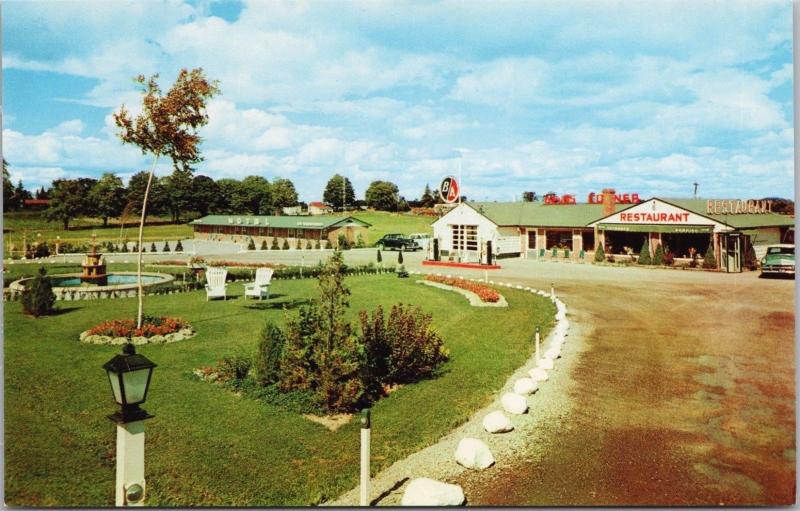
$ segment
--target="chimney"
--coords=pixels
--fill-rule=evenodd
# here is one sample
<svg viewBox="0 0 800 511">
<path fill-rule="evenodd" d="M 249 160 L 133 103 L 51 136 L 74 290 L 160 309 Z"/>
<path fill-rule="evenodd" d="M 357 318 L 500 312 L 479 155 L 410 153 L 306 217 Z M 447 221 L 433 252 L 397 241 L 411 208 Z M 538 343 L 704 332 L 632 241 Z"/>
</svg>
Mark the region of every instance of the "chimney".
<svg viewBox="0 0 800 511">
<path fill-rule="evenodd" d="M 603 217 L 608 216 L 614 213 L 615 209 L 615 190 L 610 188 L 602 189 L 603 202 L 602 200 L 603 208 Z"/>
</svg>

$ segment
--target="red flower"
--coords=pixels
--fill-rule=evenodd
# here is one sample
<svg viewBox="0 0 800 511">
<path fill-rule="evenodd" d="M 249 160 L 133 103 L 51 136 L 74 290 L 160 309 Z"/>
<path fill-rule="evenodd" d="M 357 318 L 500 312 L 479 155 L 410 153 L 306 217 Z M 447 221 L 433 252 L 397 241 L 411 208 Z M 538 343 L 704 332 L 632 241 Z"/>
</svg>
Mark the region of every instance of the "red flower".
<svg viewBox="0 0 800 511">
<path fill-rule="evenodd" d="M 474 293 L 484 302 L 489 302 L 494 303 L 499 301 L 500 297 L 499 293 L 493 289 L 483 286 L 471 281 L 463 279 L 449 278 L 441 276 L 431 275 L 426 275 L 425 280 L 436 282 L 464 289 Z"/>
</svg>

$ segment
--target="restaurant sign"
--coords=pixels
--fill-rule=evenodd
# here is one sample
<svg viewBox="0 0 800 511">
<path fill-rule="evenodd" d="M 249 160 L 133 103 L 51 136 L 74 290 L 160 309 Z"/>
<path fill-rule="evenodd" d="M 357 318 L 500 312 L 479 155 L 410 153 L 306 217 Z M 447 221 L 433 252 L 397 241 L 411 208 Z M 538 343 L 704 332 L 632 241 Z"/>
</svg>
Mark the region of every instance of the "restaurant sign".
<svg viewBox="0 0 800 511">
<path fill-rule="evenodd" d="M 615 194 L 615 203 L 620 204 L 637 204 L 641 202 L 641 200 L 638 193 L 625 193 L 621 194 Z M 591 204 L 603 204 L 603 194 L 597 194 L 591 191 L 587 198 L 587 202 Z"/>
<path fill-rule="evenodd" d="M 723 215 L 730 214 L 765 214 L 772 213 L 772 205 L 773 201 L 769 200 L 707 200 L 707 214 Z"/>
</svg>

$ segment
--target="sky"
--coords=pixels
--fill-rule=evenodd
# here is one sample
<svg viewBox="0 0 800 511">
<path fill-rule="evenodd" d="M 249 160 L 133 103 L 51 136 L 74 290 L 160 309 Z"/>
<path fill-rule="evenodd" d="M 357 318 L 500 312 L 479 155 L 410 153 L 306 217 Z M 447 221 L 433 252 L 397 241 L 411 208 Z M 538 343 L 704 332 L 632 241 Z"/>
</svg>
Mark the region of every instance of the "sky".
<svg viewBox="0 0 800 511">
<path fill-rule="evenodd" d="M 581 201 L 606 187 L 643 196 L 690 197 L 697 182 L 698 196 L 722 198 L 794 197 L 792 102 L 792 7 L 789 1 L 452 1 L 343 0 L 317 1 L 8 1 L 2 5 L 3 151 L 14 183 L 20 178 L 28 189 L 50 184 L 52 178 L 95 177 L 111 170 L 126 180 L 151 162 L 137 148 L 121 144 L 111 115 L 123 104 L 135 112 L 142 101 L 133 76 L 159 74 L 163 90 L 171 85 L 181 68 L 203 67 L 208 77 L 219 81 L 221 93 L 208 104 L 209 124 L 201 129 L 203 161 L 195 172 L 216 179 L 255 176 L 292 178 L 303 201 L 320 200 L 327 179 L 336 172 L 350 177 L 360 198 L 372 180 L 393 180 L 407 199 L 419 198 L 426 184 L 435 188 L 445 175 L 461 175 L 463 193 L 473 200 L 518 200 L 523 191 L 573 193 Z M 168 175 L 172 164 L 163 161 L 156 173 Z"/>
</svg>

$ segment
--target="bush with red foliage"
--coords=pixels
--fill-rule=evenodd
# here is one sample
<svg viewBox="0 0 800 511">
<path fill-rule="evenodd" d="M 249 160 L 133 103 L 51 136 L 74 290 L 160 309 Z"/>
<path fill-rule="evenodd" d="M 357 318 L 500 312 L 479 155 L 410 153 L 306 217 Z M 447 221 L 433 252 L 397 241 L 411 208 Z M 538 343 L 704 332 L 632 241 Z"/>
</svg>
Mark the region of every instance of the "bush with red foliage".
<svg viewBox="0 0 800 511">
<path fill-rule="evenodd" d="M 461 288 L 476 294 L 484 302 L 497 303 L 500 299 L 500 294 L 495 290 L 468 280 L 455 278 L 451 278 L 433 275 L 427 275 L 424 280 L 439 283 L 455 287 Z"/>
<path fill-rule="evenodd" d="M 158 335 L 166 335 L 177 332 L 190 326 L 186 321 L 180 318 L 172 317 L 163 317 L 145 316 L 143 319 L 142 327 L 137 329 L 135 319 L 120 319 L 105 321 L 88 330 L 88 335 L 97 335 L 115 337 L 152 337 Z"/>
</svg>

